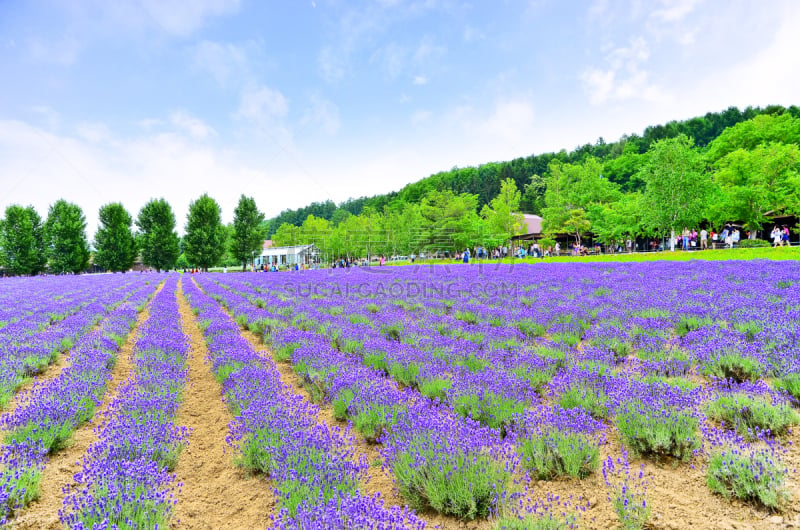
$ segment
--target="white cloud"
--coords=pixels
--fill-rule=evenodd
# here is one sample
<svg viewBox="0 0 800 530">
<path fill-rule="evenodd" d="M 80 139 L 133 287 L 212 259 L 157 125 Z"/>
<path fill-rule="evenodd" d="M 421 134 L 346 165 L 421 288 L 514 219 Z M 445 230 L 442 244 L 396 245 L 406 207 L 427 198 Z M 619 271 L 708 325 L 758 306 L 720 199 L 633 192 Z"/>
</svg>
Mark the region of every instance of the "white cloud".
<svg viewBox="0 0 800 530">
<path fill-rule="evenodd" d="M 650 51 L 646 41 L 641 36 L 631 40 L 630 46 L 614 48 L 607 52 L 604 59 L 608 68 L 588 67 L 579 77 L 592 104 L 598 105 L 613 101 L 641 100 L 655 102 L 664 100 L 669 98 L 660 87 L 651 82 L 649 73 L 644 67 L 650 56 Z"/>
<path fill-rule="evenodd" d="M 128 137 L 117 136 L 107 131 L 102 144 L 85 137 L 88 131 L 103 129 L 96 124 L 85 124 L 75 137 L 55 134 L 20 121 L 0 121 L 0 173 L 3 185 L 0 194 L 0 212 L 12 203 L 32 204 L 41 215 L 46 215 L 49 205 L 61 198 L 77 203 L 83 208 L 88 224 L 88 236 L 92 238 L 97 226 L 97 211 L 104 203 L 120 201 L 135 218 L 142 206 L 153 197 L 165 197 L 175 210 L 179 233 L 183 231 L 189 202 L 206 191 L 219 202 L 223 211 L 223 221 L 230 221 L 239 195 L 243 192 L 254 195 L 261 208 L 276 213 L 280 208 L 280 198 L 273 199 L 254 183 L 272 183 L 277 179 L 258 163 L 244 162 L 245 157 L 240 152 L 214 148 L 205 144 L 198 145 L 192 137 L 169 133 L 159 133 Z M 278 168 L 274 173 L 285 173 L 289 179 L 297 177 L 285 168 Z"/>
<path fill-rule="evenodd" d="M 181 0 L 140 0 L 139 4 L 141 8 L 156 26 L 168 33 L 179 35 L 187 35 L 192 33 L 203 26 L 208 18 L 217 16 L 234 14 L 239 10 L 240 0 L 195 0 L 188 2 Z"/>
<path fill-rule="evenodd" d="M 170 122 L 180 130 L 185 132 L 195 139 L 205 139 L 216 134 L 215 130 L 206 124 L 201 120 L 182 111 L 175 111 L 170 116 Z"/>
<path fill-rule="evenodd" d="M 320 52 L 318 59 L 321 74 L 324 80 L 331 83 L 341 80 L 344 76 L 346 68 L 346 60 L 343 54 L 331 47 L 325 47 Z"/>
<path fill-rule="evenodd" d="M 339 110 L 335 103 L 315 95 L 310 98 L 310 104 L 304 113 L 301 123 L 321 130 L 330 135 L 334 134 L 338 131 L 340 126 Z"/>
<path fill-rule="evenodd" d="M 684 19 L 696 9 L 702 0 L 660 0 L 659 5 L 651 14 L 651 17 L 658 21 L 671 23 L 678 22 Z"/>
<path fill-rule="evenodd" d="M 288 102 L 281 92 L 262 85 L 248 87 L 244 90 L 241 96 L 241 101 L 236 116 L 253 122 L 262 123 L 270 123 L 277 119 L 285 117 L 288 112 Z"/>
<path fill-rule="evenodd" d="M 109 139 L 110 135 L 109 131 L 106 125 L 102 123 L 92 122 L 93 123 L 86 122 L 80 123 L 76 126 L 76 132 L 80 138 L 81 138 L 92 144 L 95 144 L 103 142 Z"/>
<path fill-rule="evenodd" d="M 413 77 L 413 84 L 421 86 L 422 85 L 426 85 L 428 82 L 428 78 L 422 75 L 418 75 Z"/>
<path fill-rule="evenodd" d="M 228 43 L 221 43 L 206 41 L 202 41 L 194 48 L 193 59 L 195 68 L 208 73 L 222 86 L 226 86 L 234 81 L 242 81 L 248 74 L 248 60 L 245 48 Z"/>
</svg>

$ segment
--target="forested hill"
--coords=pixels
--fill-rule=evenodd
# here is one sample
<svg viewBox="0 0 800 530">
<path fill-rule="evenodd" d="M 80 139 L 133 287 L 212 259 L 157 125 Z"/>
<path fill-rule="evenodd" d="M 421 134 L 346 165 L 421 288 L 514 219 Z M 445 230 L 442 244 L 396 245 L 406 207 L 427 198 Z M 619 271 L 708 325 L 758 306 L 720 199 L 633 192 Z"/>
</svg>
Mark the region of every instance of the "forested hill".
<svg viewBox="0 0 800 530">
<path fill-rule="evenodd" d="M 522 192 L 521 210 L 527 213 L 540 213 L 543 206 L 546 172 L 551 161 L 556 160 L 569 163 L 580 163 L 590 156 L 599 159 L 603 164 L 603 175 L 626 191 L 632 191 L 641 187 L 641 182 L 631 178 L 636 168 L 627 163 L 623 154 L 645 154 L 654 142 L 684 134 L 694 140 L 695 147 L 705 147 L 727 128 L 762 114 L 779 115 L 786 113 L 800 119 L 800 108 L 794 105 L 788 108 L 778 106 L 748 107 L 742 111 L 735 107 L 683 121 L 672 121 L 666 124 L 647 127 L 641 135 L 633 134 L 624 136 L 615 142 L 606 143 L 602 137 L 594 144 L 585 144 L 569 152 L 545 153 L 502 162 L 491 162 L 476 167 L 456 168 L 441 172 L 407 185 L 397 192 L 348 200 L 336 205 L 333 201 L 315 202 L 303 208 L 284 211 L 267 222 L 270 237 L 283 223 L 299 226 L 311 215 L 331 221 L 335 224 L 349 214 L 359 215 L 366 206 L 378 211 L 394 202 L 418 203 L 430 190 L 448 190 L 457 194 L 466 193 L 478 195 L 478 210 L 499 194 L 502 180 L 511 178 Z"/>
</svg>

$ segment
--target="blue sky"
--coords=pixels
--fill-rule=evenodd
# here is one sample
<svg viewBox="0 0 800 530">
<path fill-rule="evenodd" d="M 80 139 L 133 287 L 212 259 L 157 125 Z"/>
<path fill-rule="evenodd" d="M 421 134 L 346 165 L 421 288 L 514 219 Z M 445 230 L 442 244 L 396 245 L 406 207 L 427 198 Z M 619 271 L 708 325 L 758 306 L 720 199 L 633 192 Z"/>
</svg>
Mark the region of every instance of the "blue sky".
<svg viewBox="0 0 800 530">
<path fill-rule="evenodd" d="M 120 200 L 134 216 L 149 198 L 165 197 L 174 207 L 181 232 L 189 202 L 206 192 L 220 202 L 227 223 L 241 192 L 254 197 L 267 216 L 314 201 L 345 199 L 390 191 L 438 171 L 573 147 L 602 138 L 613 140 L 647 126 L 737 106 L 800 103 L 800 4 L 795 0 L 746 1 L 696 0 L 491 1 L 423 0 L 206 0 L 0 1 L 0 209 L 12 203 L 33 204 L 43 216 L 54 201 L 63 197 L 84 207 L 92 238 L 100 205 Z"/>
</svg>

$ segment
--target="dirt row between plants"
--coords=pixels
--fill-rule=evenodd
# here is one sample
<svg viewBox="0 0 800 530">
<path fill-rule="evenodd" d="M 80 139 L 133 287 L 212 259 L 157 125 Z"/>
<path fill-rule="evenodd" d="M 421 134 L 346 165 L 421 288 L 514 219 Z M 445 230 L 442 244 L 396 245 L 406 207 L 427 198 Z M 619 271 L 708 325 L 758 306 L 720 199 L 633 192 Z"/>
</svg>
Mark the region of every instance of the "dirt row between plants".
<svg viewBox="0 0 800 530">
<path fill-rule="evenodd" d="M 119 387 L 131 376 L 133 366 L 132 358 L 140 327 L 149 318 L 151 301 L 163 286 L 163 281 L 157 288 L 144 310 L 138 314 L 136 322 L 125 343 L 118 352 L 116 362 L 111 372 L 111 378 L 102 402 L 92 419 L 77 430 L 72 437 L 67 448 L 51 456 L 46 466 L 42 472 L 39 498 L 18 514 L 13 521 L 13 529 L 32 530 L 61 529 L 58 512 L 63 506 L 64 488 L 77 486 L 72 477 L 80 471 L 79 460 L 97 439 L 94 428 L 103 423 L 110 404 L 117 395 Z M 66 360 L 60 367 L 62 371 L 66 366 Z"/>
<path fill-rule="evenodd" d="M 192 429 L 175 471 L 176 481 L 184 484 L 176 496 L 177 501 L 171 528 L 214 529 L 266 528 L 275 509 L 276 503 L 269 483 L 262 477 L 249 475 L 234 464 L 232 451 L 227 450 L 226 437 L 231 416 L 222 399 L 221 387 L 214 378 L 207 360 L 208 352 L 205 341 L 179 283 L 177 293 L 183 331 L 191 339 L 188 363 L 188 381 L 176 422 Z"/>
</svg>

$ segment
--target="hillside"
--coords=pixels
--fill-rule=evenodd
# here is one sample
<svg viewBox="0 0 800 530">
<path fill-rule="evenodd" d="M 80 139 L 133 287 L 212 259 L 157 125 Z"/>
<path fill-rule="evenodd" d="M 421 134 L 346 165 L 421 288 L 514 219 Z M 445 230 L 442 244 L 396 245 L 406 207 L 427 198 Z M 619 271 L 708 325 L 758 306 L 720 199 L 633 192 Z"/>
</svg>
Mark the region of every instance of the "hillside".
<svg viewBox="0 0 800 530">
<path fill-rule="evenodd" d="M 278 216 L 266 221 L 270 237 L 284 223 L 299 226 L 311 215 L 330 221 L 335 225 L 349 214 L 358 215 L 367 207 L 380 211 L 395 202 L 418 203 L 430 190 L 451 191 L 456 194 L 464 193 L 478 195 L 478 210 L 499 194 L 502 180 L 511 178 L 522 193 L 520 208 L 524 213 L 541 213 L 544 204 L 545 178 L 549 164 L 554 160 L 574 164 L 583 162 L 587 157 L 596 157 L 603 165 L 603 176 L 627 192 L 642 188 L 641 182 L 631 178 L 635 170 L 621 154 L 645 154 L 654 142 L 683 134 L 693 139 L 696 147 L 705 148 L 727 128 L 763 114 L 778 115 L 787 113 L 800 118 L 800 108 L 794 105 L 787 108 L 779 106 L 737 108 L 731 107 L 721 112 L 712 112 L 683 121 L 671 121 L 662 125 L 649 126 L 640 134 L 625 135 L 615 142 L 609 143 L 600 137 L 595 144 L 586 144 L 569 151 L 564 150 L 527 156 L 504 162 L 489 162 L 476 167 L 455 168 L 437 173 L 407 185 L 398 191 L 374 196 L 350 199 L 337 205 L 333 201 L 313 202 L 304 208 L 283 210 Z"/>
</svg>

